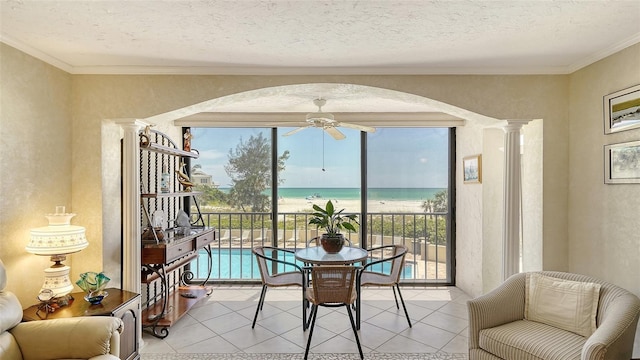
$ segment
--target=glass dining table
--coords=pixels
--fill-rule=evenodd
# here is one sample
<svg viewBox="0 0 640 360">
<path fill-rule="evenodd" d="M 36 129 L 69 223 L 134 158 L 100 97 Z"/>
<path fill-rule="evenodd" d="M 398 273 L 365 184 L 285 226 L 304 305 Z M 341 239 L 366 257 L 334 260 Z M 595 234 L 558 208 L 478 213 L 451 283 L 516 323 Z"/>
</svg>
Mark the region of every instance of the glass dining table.
<svg viewBox="0 0 640 360">
<path fill-rule="evenodd" d="M 298 250 L 295 254 L 296 259 L 307 264 L 320 265 L 342 265 L 353 264 L 365 260 L 369 253 L 364 249 L 356 247 L 350 247 L 346 246 L 341 249 L 340 252 L 332 254 L 327 252 L 320 246 L 316 246 L 314 247 L 309 247 Z"/>
</svg>

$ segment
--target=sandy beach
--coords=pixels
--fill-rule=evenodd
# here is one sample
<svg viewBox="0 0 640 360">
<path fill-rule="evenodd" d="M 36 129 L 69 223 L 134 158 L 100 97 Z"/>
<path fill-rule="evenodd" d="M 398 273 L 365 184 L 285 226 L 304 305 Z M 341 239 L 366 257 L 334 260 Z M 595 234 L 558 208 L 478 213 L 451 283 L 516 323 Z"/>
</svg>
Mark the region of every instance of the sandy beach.
<svg viewBox="0 0 640 360">
<path fill-rule="evenodd" d="M 399 212 L 420 213 L 424 212 L 421 206 L 423 202 L 421 201 L 393 200 L 387 200 L 383 201 L 369 201 L 367 210 L 374 213 L 379 212 Z M 278 202 L 278 211 L 290 213 L 297 212 L 311 212 L 313 204 L 323 207 L 329 199 L 319 198 L 309 200 L 297 198 L 281 198 Z M 336 209 L 345 209 L 346 212 L 360 212 L 360 200 L 343 200 L 331 199 Z"/>
</svg>

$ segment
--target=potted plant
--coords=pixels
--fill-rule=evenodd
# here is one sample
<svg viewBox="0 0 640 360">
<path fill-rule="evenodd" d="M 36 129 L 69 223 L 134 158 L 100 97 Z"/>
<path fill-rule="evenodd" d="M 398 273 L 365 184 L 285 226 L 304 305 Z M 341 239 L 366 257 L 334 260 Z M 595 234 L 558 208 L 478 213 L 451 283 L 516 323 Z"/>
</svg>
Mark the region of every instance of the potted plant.
<svg viewBox="0 0 640 360">
<path fill-rule="evenodd" d="M 313 204 L 313 212 L 309 221 L 309 225 L 315 225 L 319 229 L 323 228 L 324 232 L 320 238 L 321 245 L 327 253 L 338 253 L 342 248 L 344 244 L 344 236 L 340 230 L 348 230 L 354 232 L 358 232 L 352 223 L 358 224 L 357 219 L 357 215 L 353 214 L 347 215 L 342 214 L 344 209 L 336 211 L 330 199 L 324 209 L 317 205 Z"/>
</svg>

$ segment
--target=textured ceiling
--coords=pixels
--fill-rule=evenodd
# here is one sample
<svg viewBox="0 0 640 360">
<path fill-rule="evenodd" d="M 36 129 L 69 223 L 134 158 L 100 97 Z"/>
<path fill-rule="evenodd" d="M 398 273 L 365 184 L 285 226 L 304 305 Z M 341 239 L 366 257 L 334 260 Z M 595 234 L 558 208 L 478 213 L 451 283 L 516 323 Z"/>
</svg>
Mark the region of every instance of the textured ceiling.
<svg viewBox="0 0 640 360">
<path fill-rule="evenodd" d="M 127 1 L 66 0 L 60 1 L 0 0 L 0 40 L 73 74 L 337 74 L 567 74 L 640 41 L 640 1 L 536 0 L 505 1 L 493 0 L 368 0 L 364 1 L 266 0 L 221 1 L 217 0 Z M 462 109 L 452 109 L 423 98 L 373 88 L 323 84 L 306 84 L 301 86 L 279 87 L 233 96 L 165 114 L 177 119 L 195 115 L 199 121 L 209 112 L 246 113 L 248 122 L 258 112 L 309 112 L 317 110 L 311 101 L 318 95 L 328 99 L 324 111 L 357 113 L 404 112 L 427 113 L 424 118 L 470 118 Z"/>
<path fill-rule="evenodd" d="M 317 1 L 310 0 L 174 1 L 59 1 L 1 0 L 1 40 L 28 53 L 38 55 L 72 73 L 257 73 L 261 74 L 368 73 L 567 73 L 640 40 L 640 1 L 556 1 L 534 0 L 510 1 L 419 0 Z"/>
</svg>

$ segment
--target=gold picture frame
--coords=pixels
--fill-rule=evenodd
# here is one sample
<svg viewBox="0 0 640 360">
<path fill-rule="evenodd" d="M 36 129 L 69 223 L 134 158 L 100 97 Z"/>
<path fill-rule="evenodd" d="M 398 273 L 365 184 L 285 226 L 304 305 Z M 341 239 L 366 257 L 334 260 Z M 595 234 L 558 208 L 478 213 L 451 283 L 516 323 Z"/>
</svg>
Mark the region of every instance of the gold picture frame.
<svg viewBox="0 0 640 360">
<path fill-rule="evenodd" d="M 467 156 L 463 158 L 463 179 L 465 184 L 478 183 L 482 183 L 482 155 L 480 154 L 475 155 Z"/>
<path fill-rule="evenodd" d="M 640 127 L 640 84 L 632 87 L 604 96 L 603 101 L 605 134 L 609 134 L 632 129 Z"/>
</svg>

